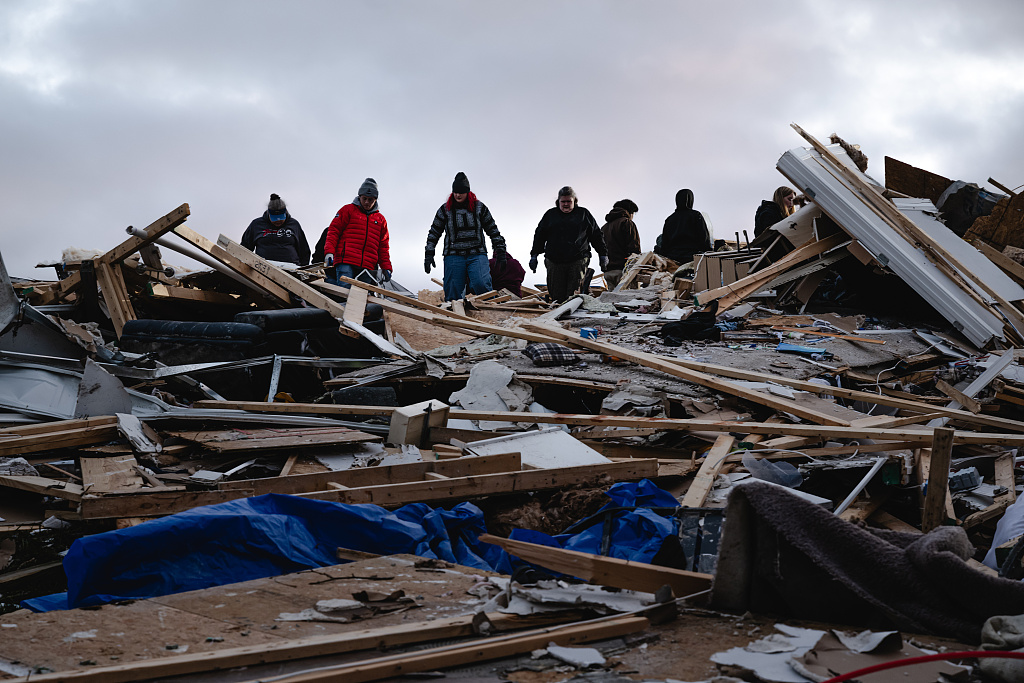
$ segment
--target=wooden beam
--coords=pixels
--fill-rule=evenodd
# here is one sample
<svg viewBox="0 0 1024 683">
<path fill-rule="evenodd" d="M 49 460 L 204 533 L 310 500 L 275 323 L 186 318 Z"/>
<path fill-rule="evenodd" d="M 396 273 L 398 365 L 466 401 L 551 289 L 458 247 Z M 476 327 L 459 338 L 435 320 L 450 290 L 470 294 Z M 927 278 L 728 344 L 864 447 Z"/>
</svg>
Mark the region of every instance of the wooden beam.
<svg viewBox="0 0 1024 683">
<path fill-rule="evenodd" d="M 365 308 L 367 303 L 368 293 L 365 289 L 357 288 L 351 290 L 344 307 L 343 318 L 346 321 L 362 325 L 365 314 Z"/>
<path fill-rule="evenodd" d="M 286 290 L 248 265 L 232 257 L 206 237 L 184 226 L 179 226 L 174 229 L 173 233 L 188 243 L 212 257 L 249 283 L 254 289 L 280 303 L 291 305 L 290 293 Z"/>
<path fill-rule="evenodd" d="M 965 394 L 941 379 L 935 379 L 935 386 L 936 389 L 951 399 L 957 402 L 972 413 L 977 414 L 981 412 L 981 404 L 973 398 Z"/>
<path fill-rule="evenodd" d="M 474 615 L 469 615 L 319 635 L 240 647 L 155 658 L 121 664 L 45 674 L 34 674 L 31 678 L 32 682 L 53 683 L 60 681 L 73 681 L 79 683 L 121 683 L 219 671 L 250 666 L 377 649 L 386 650 L 395 647 L 433 641 L 470 637 L 475 636 Z M 506 615 L 488 614 L 498 623 L 510 621 Z"/>
<path fill-rule="evenodd" d="M 930 469 L 927 480 L 927 489 L 922 517 L 922 531 L 928 532 L 942 524 L 946 517 L 945 512 L 945 502 L 948 495 L 948 483 L 954 431 L 949 428 L 935 427 L 930 459 Z"/>
<path fill-rule="evenodd" d="M 17 456 L 35 452 L 63 448 L 68 448 L 92 445 L 118 438 L 119 434 L 115 418 L 112 422 L 91 424 L 87 426 L 80 426 L 83 422 L 88 423 L 90 421 L 73 420 L 45 423 L 50 431 L 17 432 L 21 427 L 0 431 L 0 456 Z M 38 429 L 41 425 L 34 425 L 33 429 Z M 109 418 L 98 418 L 98 420 L 106 420 Z"/>
<path fill-rule="evenodd" d="M 83 519 L 90 519 L 162 516 L 201 506 L 216 504 L 254 495 L 252 489 L 237 489 L 226 491 L 209 491 L 197 492 L 173 490 L 91 498 L 82 498 L 78 506 Z"/>
<path fill-rule="evenodd" d="M 648 459 L 637 459 L 631 461 L 592 465 L 491 474 L 452 478 L 444 481 L 426 481 L 368 486 L 339 490 L 300 494 L 302 497 L 339 502 L 348 504 L 371 503 L 383 506 L 400 505 L 412 502 L 463 500 L 498 494 L 556 489 L 579 486 L 601 486 L 623 481 L 633 481 L 658 476 L 658 460 Z"/>
<path fill-rule="evenodd" d="M 842 339 L 855 342 L 859 342 L 871 344 L 886 344 L 884 340 L 870 338 L 862 336 L 834 333 L 819 331 L 813 328 L 807 328 L 783 326 L 772 326 L 771 329 L 777 331 L 799 332 L 812 336 L 817 336 Z"/>
<path fill-rule="evenodd" d="M 1012 452 L 1007 452 L 996 458 L 994 462 L 994 473 L 995 485 L 1003 487 L 1007 489 L 1006 497 L 1012 502 L 1016 501 L 1015 478 L 1015 458 Z"/>
<path fill-rule="evenodd" d="M 121 271 L 121 264 L 109 264 L 98 260 L 95 265 L 97 280 L 117 337 L 120 338 L 124 325 L 129 321 L 137 319 Z"/>
<path fill-rule="evenodd" d="M 986 243 L 982 240 L 976 239 L 971 244 L 977 248 L 997 266 L 1019 284 L 1024 284 L 1024 266 L 1010 258 Z"/>
<path fill-rule="evenodd" d="M 735 443 L 735 437 L 724 434 L 719 436 L 704 458 L 703 462 L 697 474 L 680 503 L 681 507 L 701 508 L 707 496 L 713 486 L 715 479 L 725 462 Z"/>
<path fill-rule="evenodd" d="M 330 483 L 341 484 L 350 489 L 377 485 L 388 485 L 422 481 L 426 473 L 434 472 L 449 477 L 466 477 L 498 473 L 519 471 L 521 467 L 521 457 L 517 452 L 496 455 L 407 463 L 395 465 L 358 468 L 331 472 L 320 472 L 291 475 L 286 478 L 278 477 L 223 482 L 217 487 L 222 490 L 252 489 L 255 496 L 267 493 L 296 494 L 324 491 Z"/>
<path fill-rule="evenodd" d="M 81 500 L 84 492 L 82 485 L 48 478 L 40 476 L 26 475 L 8 475 L 0 474 L 0 486 L 14 488 L 44 495 L 58 497 L 76 502 Z"/>
<path fill-rule="evenodd" d="M 154 282 L 149 285 L 149 294 L 155 299 L 162 299 L 192 303 L 202 303 L 218 305 L 239 306 L 245 305 L 247 300 L 243 299 L 238 295 L 178 286 L 169 286 L 165 284 Z"/>
<path fill-rule="evenodd" d="M 849 422 L 835 416 L 817 411 L 797 402 L 748 388 L 730 381 L 682 367 L 668 360 L 646 352 L 632 350 L 622 346 L 585 338 L 574 335 L 563 329 L 526 323 L 526 328 L 541 332 L 573 346 L 578 346 L 609 355 L 625 359 L 646 367 L 651 368 L 710 389 L 742 398 L 774 409 L 793 414 L 818 424 L 826 425 L 849 426 Z"/>
<path fill-rule="evenodd" d="M 488 534 L 479 536 L 480 541 L 498 546 L 520 559 L 545 568 L 602 585 L 622 589 L 655 593 L 666 585 L 670 585 L 676 597 L 680 598 L 711 589 L 712 575 L 608 557 L 503 538 Z"/>
</svg>

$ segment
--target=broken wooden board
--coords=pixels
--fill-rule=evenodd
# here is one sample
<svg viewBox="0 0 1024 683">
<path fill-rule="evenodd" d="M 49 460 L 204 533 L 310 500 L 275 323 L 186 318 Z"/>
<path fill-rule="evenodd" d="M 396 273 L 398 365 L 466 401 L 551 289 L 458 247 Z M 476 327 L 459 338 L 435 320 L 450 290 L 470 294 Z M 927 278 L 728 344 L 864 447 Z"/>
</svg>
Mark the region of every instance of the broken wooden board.
<svg viewBox="0 0 1024 683">
<path fill-rule="evenodd" d="M 0 456 L 16 456 L 45 450 L 92 445 L 118 438 L 117 418 L 112 415 L 92 418 L 64 420 L 0 429 Z"/>
<path fill-rule="evenodd" d="M 246 301 L 239 295 L 213 291 L 208 291 L 189 287 L 171 286 L 155 282 L 150 284 L 148 294 L 153 298 L 185 303 L 186 304 L 201 303 L 224 306 L 232 306 L 237 307 L 245 305 Z"/>
<path fill-rule="evenodd" d="M 712 575 L 608 557 L 498 537 L 490 534 L 479 536 L 480 541 L 499 546 L 511 554 L 525 561 L 549 569 L 598 584 L 621 589 L 656 593 L 665 585 L 670 585 L 677 599 L 710 590 Z"/>
<path fill-rule="evenodd" d="M 597 486 L 608 485 L 621 481 L 633 481 L 658 476 L 658 460 L 638 460 L 562 468 L 556 468 L 471 476 L 429 481 L 378 485 L 302 494 L 302 497 L 352 504 L 371 503 L 383 506 L 401 505 L 413 502 L 456 500 L 462 501 L 485 496 L 518 492 L 557 489 L 576 486 Z"/>
<path fill-rule="evenodd" d="M 144 481 L 135 469 L 137 462 L 134 454 L 125 454 L 106 457 L 83 457 L 79 459 L 82 475 L 82 484 L 85 492 L 93 494 L 120 493 L 130 493 L 143 489 Z"/>
<path fill-rule="evenodd" d="M 199 444 L 208 449 L 218 453 L 230 453 L 274 449 L 295 449 L 381 441 L 380 437 L 344 427 L 319 427 L 305 428 L 295 427 L 288 428 L 206 430 L 208 431 L 173 431 L 165 432 L 169 435 Z"/>
<path fill-rule="evenodd" d="M 409 463 L 386 466 L 363 467 L 329 472 L 318 472 L 260 479 L 223 482 L 217 487 L 221 490 L 251 489 L 258 495 L 269 493 L 292 494 L 325 491 L 332 482 L 349 488 L 423 481 L 428 473 L 440 474 L 450 478 L 519 471 L 521 467 L 521 457 L 517 452 L 495 455 Z"/>
<path fill-rule="evenodd" d="M 9 487 L 49 496 L 57 497 L 73 501 L 80 501 L 84 492 L 81 485 L 40 476 L 24 475 L 6 475 L 0 474 L 0 487 Z"/>
<path fill-rule="evenodd" d="M 162 491 L 147 492 L 124 495 L 111 495 L 92 498 L 88 497 L 80 498 L 79 511 L 83 519 L 92 519 L 163 516 L 197 507 L 216 504 L 254 495 L 252 489 L 241 489 L 225 491 L 182 491 L 178 489 L 170 489 Z"/>
<path fill-rule="evenodd" d="M 730 435 L 724 434 L 718 437 L 715 443 L 706 455 L 700 469 L 680 503 L 681 507 L 699 508 L 703 506 L 705 500 L 713 485 L 714 481 L 735 444 L 736 438 Z"/>
</svg>

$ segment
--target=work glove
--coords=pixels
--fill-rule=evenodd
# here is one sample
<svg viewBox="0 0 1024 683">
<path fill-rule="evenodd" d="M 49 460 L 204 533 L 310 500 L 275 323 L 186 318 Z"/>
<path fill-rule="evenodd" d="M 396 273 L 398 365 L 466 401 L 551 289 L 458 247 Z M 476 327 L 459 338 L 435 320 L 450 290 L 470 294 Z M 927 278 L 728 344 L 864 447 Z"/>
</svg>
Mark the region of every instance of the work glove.
<svg viewBox="0 0 1024 683">
<path fill-rule="evenodd" d="M 433 255 L 425 257 L 424 262 L 424 267 L 425 273 L 430 274 L 431 268 L 436 267 Z"/>
<path fill-rule="evenodd" d="M 599 261 L 602 272 L 606 271 L 609 260 L 607 255 L 599 255 Z"/>
<path fill-rule="evenodd" d="M 392 272 L 391 270 L 383 269 L 382 272 L 382 278 L 384 282 L 390 282 L 392 276 Z"/>
<path fill-rule="evenodd" d="M 532 256 L 530 261 L 529 266 L 532 272 L 536 273 L 538 265 L 538 260 L 536 256 Z"/>
<path fill-rule="evenodd" d="M 504 270 L 507 265 L 507 253 L 503 251 L 495 253 L 495 259 L 499 270 Z"/>
<path fill-rule="evenodd" d="M 324 261 L 326 267 L 332 267 L 334 263 L 334 258 L 333 254 L 325 254 Z"/>
</svg>

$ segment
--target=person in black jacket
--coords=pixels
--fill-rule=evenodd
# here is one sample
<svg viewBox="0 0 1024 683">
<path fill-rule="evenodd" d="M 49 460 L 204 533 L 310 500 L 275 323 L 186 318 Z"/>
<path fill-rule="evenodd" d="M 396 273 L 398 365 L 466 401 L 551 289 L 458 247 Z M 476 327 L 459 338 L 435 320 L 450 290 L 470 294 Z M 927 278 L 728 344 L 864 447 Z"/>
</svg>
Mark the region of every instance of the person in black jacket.
<svg viewBox="0 0 1024 683">
<path fill-rule="evenodd" d="M 763 200 L 755 213 L 755 219 L 754 236 L 758 236 L 766 230 L 794 212 L 794 200 L 797 194 L 793 189 L 786 186 L 781 186 L 774 192 L 772 200 Z"/>
<path fill-rule="evenodd" d="M 575 192 L 569 185 L 559 190 L 556 206 L 548 210 L 541 219 L 536 229 L 529 265 L 532 271 L 536 272 L 539 254 L 544 253 L 547 272 L 547 288 L 549 299 L 554 302 L 564 301 L 579 291 L 592 254 L 590 249 L 591 244 L 598 253 L 602 271 L 607 267 L 608 259 L 603 236 L 592 214 L 585 208 L 579 206 Z"/>
<path fill-rule="evenodd" d="M 712 238 L 702 213 L 693 209 L 694 195 L 690 189 L 680 189 L 675 196 L 676 210 L 665 221 L 662 232 L 655 247 L 655 253 L 670 259 L 681 265 L 691 262 L 697 254 L 712 250 Z"/>
<path fill-rule="evenodd" d="M 276 194 L 271 194 L 267 209 L 262 216 L 252 221 L 242 236 L 241 245 L 265 259 L 282 262 L 292 263 L 298 266 L 308 265 L 310 261 L 310 250 L 304 233 L 298 221 L 287 212 L 285 202 Z"/>
</svg>

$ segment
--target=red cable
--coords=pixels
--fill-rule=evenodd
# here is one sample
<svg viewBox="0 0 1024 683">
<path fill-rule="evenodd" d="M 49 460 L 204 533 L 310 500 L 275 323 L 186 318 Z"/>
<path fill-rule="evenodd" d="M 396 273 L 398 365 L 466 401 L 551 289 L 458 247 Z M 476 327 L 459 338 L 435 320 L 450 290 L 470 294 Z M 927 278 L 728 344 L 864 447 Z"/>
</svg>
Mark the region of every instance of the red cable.
<svg viewBox="0 0 1024 683">
<path fill-rule="evenodd" d="M 828 679 L 822 683 L 841 683 L 868 674 L 903 666 L 943 660 L 961 659 L 1001 658 L 1024 659 L 1024 652 L 1002 651 L 994 650 L 992 651 L 970 651 L 943 653 L 915 657 L 892 661 L 870 666 Z"/>
</svg>

